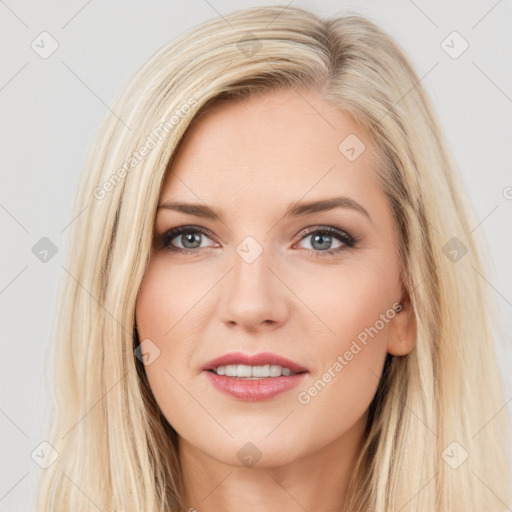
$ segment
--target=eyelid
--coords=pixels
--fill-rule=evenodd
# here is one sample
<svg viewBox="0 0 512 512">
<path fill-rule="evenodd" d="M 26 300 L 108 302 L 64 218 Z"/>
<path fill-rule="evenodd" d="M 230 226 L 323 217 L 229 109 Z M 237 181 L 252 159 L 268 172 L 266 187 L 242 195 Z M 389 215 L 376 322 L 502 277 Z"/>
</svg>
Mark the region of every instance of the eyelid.
<svg viewBox="0 0 512 512">
<path fill-rule="evenodd" d="M 355 243 L 357 241 L 357 237 L 356 237 L 347 231 L 343 229 L 332 226 L 326 225 L 314 225 L 303 229 L 296 235 L 301 238 L 301 240 L 305 237 L 318 232 L 326 232 L 338 235 L 342 237 L 352 241 Z"/>
<path fill-rule="evenodd" d="M 215 241 L 211 234 L 209 230 L 200 226 L 190 225 L 181 225 L 166 231 L 161 237 L 165 247 L 171 250 L 175 250 L 177 252 L 192 251 L 196 251 L 196 252 L 200 249 L 206 249 L 207 247 L 198 248 L 192 249 L 181 248 L 173 246 L 170 243 L 171 240 L 184 233 L 189 232 L 196 232 L 200 233 L 204 236 L 213 241 Z M 166 244 L 165 240 L 169 241 Z"/>
<path fill-rule="evenodd" d="M 359 242 L 359 238 L 353 235 L 347 231 L 333 226 L 323 225 L 315 225 L 304 229 L 297 235 L 301 237 L 294 245 L 299 244 L 306 239 L 316 233 L 325 234 L 339 241 L 341 246 L 336 248 L 323 251 L 311 249 L 305 249 L 309 251 L 313 251 L 317 256 L 335 256 L 342 251 L 349 249 L 355 248 Z"/>
</svg>

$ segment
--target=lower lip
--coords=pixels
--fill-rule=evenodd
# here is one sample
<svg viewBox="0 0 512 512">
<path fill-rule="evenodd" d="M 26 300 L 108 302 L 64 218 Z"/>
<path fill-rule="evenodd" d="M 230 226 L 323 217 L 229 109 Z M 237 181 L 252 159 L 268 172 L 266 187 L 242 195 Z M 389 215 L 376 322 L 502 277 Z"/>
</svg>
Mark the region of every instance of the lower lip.
<svg viewBox="0 0 512 512">
<path fill-rule="evenodd" d="M 308 372 L 305 372 L 289 376 L 285 376 L 256 379 L 248 379 L 229 377 L 218 375 L 211 371 L 204 371 L 210 383 L 219 391 L 234 398 L 247 401 L 260 401 L 270 399 L 297 386 Z"/>
</svg>

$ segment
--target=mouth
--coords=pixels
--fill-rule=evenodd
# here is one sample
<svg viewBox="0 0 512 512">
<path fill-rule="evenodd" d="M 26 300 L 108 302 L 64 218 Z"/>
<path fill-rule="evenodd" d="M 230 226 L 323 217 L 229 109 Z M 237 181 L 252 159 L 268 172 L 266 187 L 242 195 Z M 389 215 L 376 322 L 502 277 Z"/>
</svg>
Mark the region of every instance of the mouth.
<svg viewBox="0 0 512 512">
<path fill-rule="evenodd" d="M 255 401 L 268 400 L 297 386 L 310 370 L 295 362 L 275 354 L 263 353 L 252 355 L 240 353 L 231 353 L 211 361 L 202 367 L 202 372 L 213 387 L 222 393 L 236 399 L 248 401 Z"/>
<path fill-rule="evenodd" d="M 207 370 L 218 375 L 235 378 L 251 380 L 271 378 L 275 378 L 283 376 L 287 376 L 296 375 L 300 373 L 304 373 L 304 371 L 298 372 L 294 372 L 289 368 L 278 365 L 251 366 L 242 364 L 234 364 L 230 365 L 222 365 L 209 370 Z"/>
<path fill-rule="evenodd" d="M 293 373 L 298 373 L 310 371 L 306 367 L 296 362 L 279 355 L 268 352 L 253 354 L 247 354 L 240 352 L 232 352 L 216 358 L 203 365 L 201 370 L 206 371 L 215 371 L 215 373 L 235 377 L 254 377 L 258 378 L 277 377 L 284 372 L 285 377 L 288 372 Z M 249 367 L 251 370 L 251 375 L 249 375 Z M 281 373 L 277 373 L 278 368 Z"/>
</svg>

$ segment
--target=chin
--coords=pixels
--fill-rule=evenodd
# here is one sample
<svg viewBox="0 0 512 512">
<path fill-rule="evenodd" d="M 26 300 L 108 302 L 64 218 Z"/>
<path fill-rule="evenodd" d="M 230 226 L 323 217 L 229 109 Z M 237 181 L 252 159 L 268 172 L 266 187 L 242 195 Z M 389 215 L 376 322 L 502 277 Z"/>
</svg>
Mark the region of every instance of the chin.
<svg viewBox="0 0 512 512">
<path fill-rule="evenodd" d="M 269 434 L 278 423 L 274 421 L 269 428 L 254 427 L 246 426 L 238 430 L 230 430 L 232 437 L 224 433 L 220 433 L 214 436 L 202 432 L 192 436 L 188 435 L 186 442 L 220 463 L 236 467 L 247 467 L 268 468 L 282 466 L 293 462 L 303 456 L 307 455 L 308 451 L 314 449 L 310 444 L 306 435 L 302 436 L 298 435 L 292 436 L 289 431 Z"/>
</svg>

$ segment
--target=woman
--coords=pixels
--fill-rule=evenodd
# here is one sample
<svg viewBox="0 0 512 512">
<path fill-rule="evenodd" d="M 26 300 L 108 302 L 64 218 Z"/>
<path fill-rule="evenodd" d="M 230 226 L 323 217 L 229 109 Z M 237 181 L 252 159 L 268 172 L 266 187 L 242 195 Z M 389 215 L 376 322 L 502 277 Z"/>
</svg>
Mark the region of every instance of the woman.
<svg viewBox="0 0 512 512">
<path fill-rule="evenodd" d="M 42 476 L 39 510 L 200 510 L 495 511 L 511 507 L 507 455 L 509 434 L 494 348 L 482 256 L 470 230 L 475 221 L 430 103 L 409 61 L 394 41 L 374 24 L 357 15 L 324 20 L 300 8 L 274 6 L 242 10 L 204 24 L 157 52 L 137 73 L 104 122 L 86 165 L 76 200 L 75 214 L 88 207 L 73 223 L 55 346 L 55 413 L 48 439 L 59 456 Z"/>
</svg>

